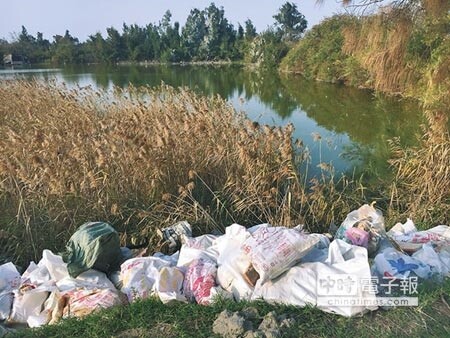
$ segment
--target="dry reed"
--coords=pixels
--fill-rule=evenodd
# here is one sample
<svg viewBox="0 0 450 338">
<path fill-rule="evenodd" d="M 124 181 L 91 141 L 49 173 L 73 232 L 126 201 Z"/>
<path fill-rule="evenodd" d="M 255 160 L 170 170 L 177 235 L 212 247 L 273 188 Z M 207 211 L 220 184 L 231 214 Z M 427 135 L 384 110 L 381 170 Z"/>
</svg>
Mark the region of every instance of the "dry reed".
<svg viewBox="0 0 450 338">
<path fill-rule="evenodd" d="M 88 87 L 71 89 L 56 83 L 15 81 L 2 81 L 0 88 L 0 191 L 6 222 L 5 230 L 10 239 L 5 250 L 18 259 L 37 258 L 43 248 L 60 249 L 76 227 L 89 220 L 105 220 L 115 225 L 125 241 L 137 234 L 153 240 L 155 228 L 166 226 L 180 219 L 186 219 L 196 226 L 196 233 L 223 228 L 232 222 L 250 225 L 261 222 L 290 226 L 305 222 L 312 230 L 325 231 L 330 223 L 337 222 L 362 201 L 342 198 L 329 174 L 313 182 L 312 189 L 307 188 L 298 173 L 299 151 L 292 141 L 293 128 L 289 124 L 286 128 L 261 126 L 248 120 L 219 97 L 201 97 L 185 89 L 176 90 L 170 87 L 114 89 L 113 94 L 94 90 Z M 346 180 L 344 187 L 354 184 Z"/>
<path fill-rule="evenodd" d="M 364 18 L 343 29 L 344 41 L 342 49 L 345 54 L 353 56 L 360 60 L 362 67 L 368 72 L 371 79 L 371 86 L 376 90 L 396 94 L 403 94 L 407 91 L 418 75 L 415 69 L 407 62 L 406 57 L 408 43 L 412 30 L 413 26 L 410 15 L 401 11 L 399 12 L 394 10 L 390 12 Z"/>
</svg>

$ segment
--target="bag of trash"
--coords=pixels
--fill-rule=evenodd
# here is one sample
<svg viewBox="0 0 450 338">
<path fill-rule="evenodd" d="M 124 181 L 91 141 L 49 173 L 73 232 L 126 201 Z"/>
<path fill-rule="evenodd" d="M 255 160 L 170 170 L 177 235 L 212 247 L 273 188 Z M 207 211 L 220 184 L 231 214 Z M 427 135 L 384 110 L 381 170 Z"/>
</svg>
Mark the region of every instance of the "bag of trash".
<svg viewBox="0 0 450 338">
<path fill-rule="evenodd" d="M 83 272 L 92 268 L 107 273 L 118 270 L 122 259 L 118 233 L 108 223 L 100 222 L 90 222 L 82 225 L 78 229 L 71 237 L 66 246 L 66 250 L 62 257 L 66 263 L 68 271 L 71 277 L 76 277 Z"/>
<path fill-rule="evenodd" d="M 249 299 L 253 291 L 253 286 L 249 284 L 244 276 L 251 267 L 251 262 L 249 257 L 242 249 L 243 244 L 250 235 L 246 228 L 237 224 L 232 224 L 226 228 L 225 234 L 217 238 L 215 243 L 218 253 L 217 262 L 218 266 L 217 273 L 217 281 L 220 286 L 227 291 L 232 293 L 235 300 Z"/>
<path fill-rule="evenodd" d="M 32 328 L 37 327 L 48 324 L 48 323 L 53 324 L 57 322 L 62 316 L 62 312 L 63 308 L 60 310 L 61 312 L 59 316 L 57 315 L 60 304 L 62 297 L 59 291 L 57 290 L 51 292 L 50 295 L 44 303 L 42 312 L 38 315 L 32 315 L 28 316 L 27 322 L 28 326 Z M 65 305 L 65 299 L 64 302 Z"/>
<path fill-rule="evenodd" d="M 167 303 L 174 300 L 179 301 L 186 301 L 186 297 L 182 293 L 183 290 L 184 274 L 180 268 L 176 267 L 162 267 L 159 271 L 159 275 L 157 279 L 155 288 L 158 295 L 160 299 L 163 303 Z"/>
<path fill-rule="evenodd" d="M 183 285 L 183 291 L 186 298 L 191 301 L 195 301 L 199 304 L 204 305 L 208 305 L 212 302 L 211 289 L 215 287 L 216 285 L 217 266 L 213 261 L 205 259 L 198 259 L 191 263 L 185 275 L 185 279 Z"/>
<path fill-rule="evenodd" d="M 123 302 L 118 292 L 112 289 L 76 289 L 62 294 L 67 300 L 66 305 L 63 311 L 63 317 L 83 317 L 99 309 L 105 309 L 117 305 L 122 305 Z"/>
<path fill-rule="evenodd" d="M 335 313 L 348 317 L 370 310 L 376 310 L 376 295 L 370 292 L 369 288 L 363 286 L 363 282 L 371 281 L 371 273 L 366 249 L 345 242 L 341 240 L 334 240 L 329 247 L 328 258 L 323 262 L 300 263 L 291 268 L 279 277 L 262 284 L 258 281 L 251 300 L 263 299 L 269 302 L 299 306 L 316 305 L 323 311 Z M 345 302 L 339 303 L 339 296 L 350 297 L 347 301 L 354 305 Z M 336 294 L 335 291 L 339 291 L 339 285 L 345 291 L 350 292 Z M 345 287 L 351 288 L 346 291 Z"/>
<path fill-rule="evenodd" d="M 319 241 L 320 237 L 313 234 L 307 234 L 296 229 L 292 229 L 280 227 L 261 226 L 248 237 L 242 246 L 243 250 L 249 257 L 254 268 L 258 273 L 261 279 L 261 284 L 269 280 L 277 277 L 294 265 L 314 247 Z"/>
<path fill-rule="evenodd" d="M 67 265 L 63 260 L 61 256 L 54 254 L 49 250 L 43 250 L 42 258 L 38 265 L 42 265 L 45 266 L 50 275 L 50 279 L 57 282 L 65 278 L 69 277 L 69 273 L 68 270 Z"/>
<path fill-rule="evenodd" d="M 442 248 L 437 247 L 435 248 L 431 242 L 423 244 L 422 248 L 414 253 L 412 257 L 429 266 L 431 270 L 432 275 L 437 277 L 437 279 L 441 280 L 450 273 L 450 254 L 449 250 L 442 250 Z"/>
<path fill-rule="evenodd" d="M 419 250 L 426 243 L 432 243 L 437 246 L 450 246 L 450 226 L 440 225 L 424 231 L 418 231 L 412 220 L 408 218 L 404 224 L 400 223 L 395 224 L 388 232 L 387 234 L 391 239 L 395 241 L 402 250 L 409 253 L 413 253 Z"/>
<path fill-rule="evenodd" d="M 12 310 L 8 320 L 9 323 L 27 323 L 28 317 L 33 316 L 37 316 L 41 313 L 43 305 L 50 293 L 56 289 L 55 281 L 51 280 L 50 274 L 42 259 L 38 264 L 31 262 L 21 277 L 20 281 L 20 285 L 18 289 L 14 290 L 14 300 Z"/>
<path fill-rule="evenodd" d="M 300 262 L 304 263 L 309 262 L 324 262 L 328 257 L 328 253 L 330 244 L 330 240 L 326 235 L 322 234 L 315 234 L 319 239 L 319 240 L 314 246 L 305 256 L 301 258 Z"/>
<path fill-rule="evenodd" d="M 375 268 L 376 272 L 381 276 L 390 278 L 401 279 L 405 279 L 409 277 L 411 272 L 421 278 L 430 278 L 432 274 L 430 267 L 417 259 L 409 256 L 393 248 L 387 248 L 377 254 L 374 260 Z"/>
<path fill-rule="evenodd" d="M 0 266 L 0 321 L 5 319 L 9 317 L 11 310 L 13 299 L 13 291 L 17 289 L 20 285 L 21 277 L 14 264 L 10 262 Z"/>
<path fill-rule="evenodd" d="M 33 287 L 24 283 L 19 289 L 14 291 L 14 300 L 12 309 L 10 317 L 8 319 L 8 323 L 27 323 L 29 316 L 39 316 L 42 310 L 43 305 L 50 293 L 55 288 L 49 288 L 46 284 L 38 287 Z"/>
<path fill-rule="evenodd" d="M 175 252 L 180 249 L 181 245 L 185 242 L 186 239 L 192 237 L 192 229 L 190 224 L 186 221 L 181 221 L 169 227 L 164 228 L 160 230 L 158 229 L 158 233 L 161 238 L 160 251 L 166 254 L 171 254 Z"/>
<path fill-rule="evenodd" d="M 63 292 L 82 288 L 85 289 L 115 289 L 114 285 L 105 273 L 92 269 L 90 269 L 77 276 L 77 278 L 73 278 L 69 276 L 56 282 L 57 289 Z"/>
<path fill-rule="evenodd" d="M 380 210 L 374 208 L 374 203 L 371 205 L 365 204 L 358 209 L 349 213 L 344 221 L 338 229 L 334 238 L 343 240 L 348 243 L 360 246 L 367 248 L 370 257 L 378 251 L 381 239 L 385 234 L 385 230 L 384 219 Z"/>
<path fill-rule="evenodd" d="M 171 263 L 164 259 L 157 257 L 140 257 L 127 260 L 121 266 L 121 273 L 120 278 L 122 282 L 122 287 L 121 291 L 127 296 L 129 302 L 132 302 L 138 299 L 144 299 L 150 297 L 155 292 L 155 285 L 159 277 L 159 271 L 164 267 L 170 267 Z"/>
<path fill-rule="evenodd" d="M 216 249 L 213 244 L 217 237 L 213 235 L 203 235 L 198 237 L 192 238 L 188 238 L 181 247 L 178 261 L 176 266 L 189 266 L 194 260 L 202 258 L 205 259 L 209 259 L 215 261 L 217 260 L 218 253 Z"/>
</svg>

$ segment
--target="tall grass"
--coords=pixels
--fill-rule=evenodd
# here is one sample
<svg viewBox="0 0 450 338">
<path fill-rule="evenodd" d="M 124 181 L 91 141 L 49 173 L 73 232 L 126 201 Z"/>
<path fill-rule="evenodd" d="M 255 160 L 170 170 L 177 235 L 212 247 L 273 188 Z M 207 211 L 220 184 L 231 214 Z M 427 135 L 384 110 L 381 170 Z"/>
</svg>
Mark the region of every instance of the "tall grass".
<svg viewBox="0 0 450 338">
<path fill-rule="evenodd" d="M 103 220 L 111 222 L 121 232 L 124 243 L 134 236 L 155 240 L 156 229 L 185 218 L 194 225 L 197 233 L 223 228 L 233 222 L 249 225 L 261 222 L 290 226 L 305 222 L 312 230 L 322 231 L 361 202 L 360 195 L 343 199 L 341 192 L 336 189 L 332 175 L 325 173 L 313 182 L 308 182 L 297 172 L 302 160 L 302 150 L 292 140 L 293 127 L 289 125 L 283 128 L 262 126 L 247 119 L 219 97 L 201 97 L 185 89 L 177 90 L 164 85 L 155 89 L 143 87 L 123 89 L 115 88 L 113 94 L 94 90 L 88 87 L 71 89 L 55 83 L 4 81 L 0 85 L 0 193 L 3 210 L 2 221 L 7 240 L 1 242 L 5 252 L 19 259 L 37 258 L 44 247 L 60 250 L 75 228 L 88 220 Z M 345 188 L 357 183 L 348 179 L 340 181 Z"/>
<path fill-rule="evenodd" d="M 413 27 L 412 19 L 410 15 L 402 11 L 386 13 L 361 19 L 343 28 L 344 41 L 342 50 L 345 55 L 349 55 L 358 60 L 360 60 L 362 68 L 366 70 L 370 79 L 369 83 L 371 87 L 378 91 L 399 94 L 405 93 L 409 87 L 418 77 L 416 69 L 409 64 L 406 57 L 408 44 Z"/>
</svg>

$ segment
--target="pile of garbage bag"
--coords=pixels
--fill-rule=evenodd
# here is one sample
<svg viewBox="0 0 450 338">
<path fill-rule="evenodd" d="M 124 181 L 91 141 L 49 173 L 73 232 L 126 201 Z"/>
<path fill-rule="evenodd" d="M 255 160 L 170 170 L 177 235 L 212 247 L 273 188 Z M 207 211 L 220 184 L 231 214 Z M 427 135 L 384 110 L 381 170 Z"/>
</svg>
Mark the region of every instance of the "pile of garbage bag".
<svg viewBox="0 0 450 338">
<path fill-rule="evenodd" d="M 101 222 L 86 223 L 75 232 L 67 244 L 65 252 L 60 256 L 48 250 L 43 251 L 42 258 L 37 264 L 32 261 L 23 274 L 19 274 L 14 264 L 8 263 L 0 266 L 0 321 L 7 323 L 22 323 L 32 327 L 55 323 L 62 318 L 84 316 L 96 310 L 129 303 L 150 297 L 158 297 L 164 304 L 172 301 L 193 302 L 203 305 L 211 304 L 219 297 L 233 299 L 237 301 L 262 299 L 271 302 L 300 306 L 313 305 L 324 311 L 348 317 L 378 308 L 380 298 L 387 295 L 386 287 L 377 290 L 383 280 L 396 281 L 414 278 L 418 280 L 436 277 L 441 280 L 450 274 L 450 227 L 441 225 L 426 231 L 418 231 L 410 219 L 404 224 L 398 223 L 386 233 L 382 213 L 371 205 L 364 205 L 348 215 L 333 237 L 328 234 L 307 233 L 301 226 L 290 228 L 261 224 L 249 228 L 236 224 L 228 226 L 223 235 L 204 235 L 194 238 L 188 222 L 181 222 L 160 231 L 162 237 L 169 242 L 170 255 L 158 252 L 151 256 L 134 256 L 130 250 L 120 247 L 118 234 L 109 224 Z M 350 303 L 341 300 L 350 296 L 354 301 Z"/>
</svg>

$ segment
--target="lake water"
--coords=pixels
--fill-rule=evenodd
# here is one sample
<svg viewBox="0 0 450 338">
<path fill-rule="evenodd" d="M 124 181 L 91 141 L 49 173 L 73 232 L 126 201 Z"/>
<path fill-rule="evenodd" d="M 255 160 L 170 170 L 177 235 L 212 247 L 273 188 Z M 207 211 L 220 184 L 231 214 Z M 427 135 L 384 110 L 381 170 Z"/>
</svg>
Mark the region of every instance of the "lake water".
<svg viewBox="0 0 450 338">
<path fill-rule="evenodd" d="M 17 77 L 28 79 L 35 78 L 47 81 L 55 79 L 68 85 L 91 86 L 108 90 L 114 86 L 127 87 L 130 83 L 136 86 L 143 85 L 158 86 L 162 82 L 175 87 L 186 86 L 204 95 L 213 95 L 218 94 L 228 101 L 239 111 L 244 111 L 250 119 L 266 124 L 281 126 L 291 123 L 295 126 L 295 138 L 301 139 L 311 154 L 308 170 L 310 174 L 319 174 L 318 164 L 324 162 L 333 165 L 336 173 L 347 172 L 367 172 L 370 176 L 387 174 L 387 161 L 389 154 L 388 140 L 398 136 L 404 145 L 414 144 L 416 134 L 420 131 L 421 115 L 417 103 L 374 94 L 370 91 L 307 80 L 299 76 L 281 76 L 276 72 L 260 73 L 235 65 L 228 66 L 160 65 L 136 66 L 91 66 L 76 66 L 54 69 L 0 69 L 0 81 Z"/>
</svg>

